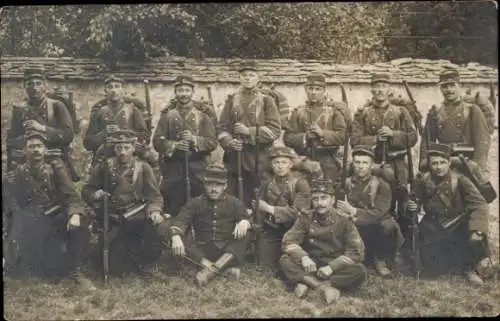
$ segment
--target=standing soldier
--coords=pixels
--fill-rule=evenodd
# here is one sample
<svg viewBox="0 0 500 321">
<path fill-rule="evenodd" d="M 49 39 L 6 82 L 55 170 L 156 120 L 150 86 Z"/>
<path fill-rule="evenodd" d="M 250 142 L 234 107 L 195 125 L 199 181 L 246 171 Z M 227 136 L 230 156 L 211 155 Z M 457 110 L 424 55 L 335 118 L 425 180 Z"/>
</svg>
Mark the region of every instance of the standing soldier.
<svg viewBox="0 0 500 321">
<path fill-rule="evenodd" d="M 420 256 L 422 260 L 423 270 L 435 274 L 448 273 L 450 270 L 463 273 L 469 282 L 475 285 L 483 285 L 483 279 L 490 274 L 492 268 L 489 254 L 487 237 L 488 231 L 488 217 L 489 213 L 487 203 L 473 184 L 467 177 L 450 170 L 451 163 L 450 158 L 451 149 L 447 145 L 431 143 L 427 150 L 427 162 L 430 168 L 430 172 L 425 173 L 416 185 L 415 194 L 417 201 L 409 200 L 408 205 L 408 210 L 414 213 L 422 206 L 425 214 L 419 225 L 418 241 Z"/>
<path fill-rule="evenodd" d="M 172 249 L 175 255 L 184 257 L 187 251 L 187 260 L 195 263 L 202 268 L 196 275 L 196 283 L 201 286 L 205 285 L 217 275 L 234 264 L 242 264 L 249 244 L 251 240 L 251 233 L 247 233 L 250 226 L 249 218 L 245 207 L 242 201 L 226 193 L 227 183 L 227 170 L 220 165 L 214 164 L 207 167 L 203 180 L 204 190 L 203 194 L 189 201 L 181 210 L 178 216 L 174 218 L 171 226 L 172 244 Z M 195 240 L 186 237 L 186 232 L 190 226 L 194 229 Z M 238 268 L 234 271 L 239 275 L 239 268 Z M 186 249 L 184 243 L 186 241 Z"/>
<path fill-rule="evenodd" d="M 196 108 L 192 99 L 194 87 L 193 79 L 189 76 L 178 76 L 174 88 L 177 101 L 175 108 L 165 108 L 162 112 L 156 128 L 153 140 L 154 147 L 161 157 L 163 179 L 161 188 L 166 204 L 166 212 L 175 216 L 189 198 L 199 196 L 204 190 L 201 182 L 203 171 L 206 166 L 205 158 L 217 147 L 215 126 L 210 116 Z M 190 189 L 189 195 L 185 184 L 189 184 Z"/>
<path fill-rule="evenodd" d="M 329 180 L 314 180 L 311 187 L 312 197 L 312 209 L 305 212 L 300 215 L 291 229 L 285 234 L 282 244 L 284 254 L 279 261 L 284 273 L 290 281 L 296 284 L 295 293 L 300 299 L 305 296 L 309 288 L 321 290 L 325 300 L 328 304 L 339 298 L 340 290 L 359 288 L 366 278 L 366 269 L 362 263 L 364 256 L 365 247 L 357 229 L 354 224 L 349 218 L 340 215 L 333 207 L 335 200 L 333 183 Z"/>
<path fill-rule="evenodd" d="M 268 150 L 281 133 L 280 115 L 272 97 L 261 93 L 258 87 L 259 77 L 255 61 L 243 61 L 239 68 L 241 87 L 235 94 L 229 96 L 221 113 L 218 128 L 218 139 L 225 152 L 224 156 L 229 172 L 229 189 L 231 194 L 238 195 L 238 168 L 241 168 L 243 187 L 243 201 L 246 206 L 250 206 L 250 200 L 254 198 L 253 189 L 262 174 L 258 173 L 259 177 L 255 176 L 255 163 L 256 143 L 259 143 L 259 168 L 263 170 L 267 162 L 267 156 Z M 241 153 L 241 164 L 238 164 L 238 153 Z M 259 128 L 259 137 L 256 138 L 257 124 Z"/>
<path fill-rule="evenodd" d="M 406 147 L 405 135 L 409 134 L 409 143 L 412 148 L 417 142 L 417 131 L 410 114 L 406 108 L 401 106 L 392 105 L 389 100 L 390 82 L 389 74 L 372 74 L 371 79 L 371 88 L 373 99 L 369 105 L 357 110 L 353 118 L 351 144 L 353 148 L 358 145 L 372 146 L 376 146 L 375 153 L 375 162 L 380 164 L 383 168 L 381 174 L 392 186 L 394 192 L 397 185 L 405 186 L 408 182 L 408 173 L 407 166 L 405 161 Z"/>
<path fill-rule="evenodd" d="M 61 101 L 48 98 L 46 95 L 47 89 L 46 79 L 42 68 L 27 68 L 24 72 L 24 85 L 28 98 L 25 102 L 13 107 L 11 122 L 7 137 L 7 146 L 11 153 L 8 157 L 10 164 L 8 164 L 10 169 L 15 162 L 19 164 L 23 162 L 24 135 L 26 131 L 39 131 L 44 133 L 46 137 L 46 147 L 50 149 L 60 149 L 63 153 L 63 158 L 68 168 L 73 172 L 74 170 L 67 154 L 67 148 L 72 141 L 74 137 L 73 125 L 69 111 Z"/>
<path fill-rule="evenodd" d="M 383 277 L 390 277 L 392 273 L 386 263 L 393 263 L 396 254 L 404 240 L 398 225 L 390 213 L 392 195 L 390 185 L 372 174 L 373 160 L 375 156 L 371 148 L 367 146 L 358 146 L 352 150 L 353 166 L 353 176 L 348 178 L 345 184 L 346 188 L 347 201 L 337 200 L 337 207 L 341 213 L 353 219 L 363 239 L 366 246 L 366 251 L 365 262 L 373 263 L 377 273 Z"/>
<path fill-rule="evenodd" d="M 95 290 L 93 283 L 82 275 L 81 268 L 89 241 L 89 219 L 84 210 L 83 204 L 77 192 L 61 159 L 53 159 L 47 163 L 45 159 L 48 139 L 45 133 L 33 131 L 27 131 L 24 137 L 25 141 L 26 162 L 7 173 L 2 189 L 4 205 L 4 209 L 9 209 L 13 214 L 9 223 L 11 227 L 6 240 L 7 245 L 6 258 L 7 266 L 15 272 L 25 272 L 50 276 L 54 272 L 71 272 L 73 278 L 79 288 L 85 290 Z M 60 250 L 65 247 L 65 252 Z"/>
<path fill-rule="evenodd" d="M 260 249 L 258 262 L 273 269 L 279 268 L 278 262 L 281 255 L 281 242 L 284 234 L 293 224 L 298 215 L 298 210 L 294 207 L 296 198 L 298 194 L 310 194 L 310 188 L 307 179 L 300 173 L 292 171 L 293 161 L 296 155 L 289 147 L 281 146 L 274 146 L 269 151 L 269 155 L 271 166 L 272 176 L 263 183 L 260 196 L 259 203 L 260 214 L 265 216 L 264 222 L 263 231 L 259 239 L 261 243 L 258 248 Z"/>
<path fill-rule="evenodd" d="M 342 163 L 337 157 L 337 151 L 344 143 L 347 128 L 345 116 L 340 108 L 336 106 L 332 106 L 326 101 L 325 90 L 325 78 L 323 74 L 313 73 L 307 77 L 307 81 L 305 87 L 308 99 L 305 106 L 301 106 L 297 108 L 292 112 L 290 120 L 285 129 L 284 140 L 285 144 L 295 149 L 298 154 L 306 156 L 310 159 L 320 162 L 324 177 L 336 182 L 341 172 Z"/>
<path fill-rule="evenodd" d="M 164 234 L 167 222 L 162 214 L 163 201 L 154 172 L 149 164 L 134 156 L 137 137 L 133 131 L 116 131 L 108 138 L 108 142 L 113 144 L 114 157 L 107 159 L 107 173 L 104 162 L 100 162 L 92 172 L 89 180 L 82 190 L 82 197 L 95 211 L 97 215 L 97 225 L 103 227 L 104 210 L 102 201 L 105 196 L 109 198 L 109 206 L 108 211 L 110 219 L 108 235 L 110 256 L 110 271 L 117 271 L 116 267 L 121 266 L 119 258 L 124 259 L 126 263 L 131 263 L 138 273 L 150 276 L 152 264 L 156 261 L 161 254 L 161 243 L 158 237 Z M 106 179 L 109 184 L 109 191 L 104 191 Z M 121 246 L 124 251 L 119 251 Z"/>
</svg>

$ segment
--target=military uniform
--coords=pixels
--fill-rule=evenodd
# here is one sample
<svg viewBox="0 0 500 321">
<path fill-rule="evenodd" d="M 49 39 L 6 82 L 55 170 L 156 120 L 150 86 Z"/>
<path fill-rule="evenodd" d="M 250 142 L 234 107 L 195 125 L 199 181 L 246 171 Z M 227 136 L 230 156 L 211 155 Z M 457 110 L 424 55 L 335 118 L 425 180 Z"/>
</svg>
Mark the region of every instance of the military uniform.
<svg viewBox="0 0 500 321">
<path fill-rule="evenodd" d="M 161 254 L 161 242 L 168 225 L 166 220 L 155 227 L 149 220 L 150 214 L 156 211 L 161 213 L 163 209 L 163 199 L 153 170 L 149 164 L 134 156 L 128 164 L 119 164 L 114 157 L 107 159 L 108 172 L 103 161 L 93 170 L 89 179 L 82 189 L 82 197 L 95 211 L 97 215 L 97 225 L 102 228 L 104 210 L 102 201 L 96 201 L 94 197 L 96 191 L 105 189 L 105 181 L 107 180 L 110 195 L 108 205 L 108 210 L 110 219 L 108 237 L 110 244 L 110 269 L 113 273 L 124 272 L 121 268 L 129 268 L 124 263 L 133 263 L 140 273 L 144 267 L 155 262 Z M 120 131 L 112 135 L 112 143 L 135 143 L 133 132 Z M 131 213 L 136 213 L 127 218 Z"/>
<path fill-rule="evenodd" d="M 53 159 L 50 163 L 42 162 L 39 167 L 28 161 L 7 173 L 2 187 L 4 206 L 4 215 L 10 210 L 13 214 L 9 223 L 10 229 L 7 237 L 5 255 L 8 267 L 14 272 L 40 274 L 47 276 L 63 273 L 80 273 L 80 267 L 85 256 L 89 238 L 89 219 L 86 213 L 82 202 L 70 178 L 64 163 L 59 159 Z M 67 222 L 74 215 L 80 215 L 80 226 L 67 231 Z M 44 141 L 48 140 L 42 132 L 26 132 L 25 139 L 39 138 Z"/>
<path fill-rule="evenodd" d="M 368 262 L 374 259 L 376 264 L 380 262 L 385 266 L 385 263 L 392 263 L 398 250 L 401 246 L 404 240 L 398 225 L 390 213 L 392 195 L 390 185 L 386 182 L 376 176 L 372 175 L 362 179 L 355 175 L 348 178 L 346 182 L 346 192 L 347 200 L 356 210 L 354 221 L 366 245 L 366 254 L 365 261 Z M 352 153 L 352 158 L 356 155 L 367 155 L 374 158 L 374 154 L 370 148 L 366 146 L 357 146 Z"/>
<path fill-rule="evenodd" d="M 430 173 L 426 173 L 416 182 L 415 195 L 423 209 L 425 214 L 419 225 L 419 238 L 418 242 L 424 271 L 434 274 L 446 273 L 450 271 L 466 272 L 474 269 L 478 263 L 489 255 L 487 238 L 488 230 L 488 205 L 477 189 L 468 178 L 450 170 L 444 177 L 438 177 Z M 431 144 L 427 155 L 439 155 L 449 159 L 450 153 L 449 146 L 438 144 Z M 474 232 L 481 232 L 482 240 L 474 242 L 468 238 Z"/>
<path fill-rule="evenodd" d="M 310 189 L 309 184 L 305 176 L 295 172 L 290 172 L 286 176 L 282 177 L 274 175 L 268 178 L 262 185 L 261 189 L 260 200 L 266 202 L 273 207 L 273 214 L 259 212 L 265 216 L 263 230 L 260 236 L 259 255 L 259 261 L 261 265 L 273 268 L 279 268 L 278 262 L 281 255 L 281 242 L 284 234 L 293 224 L 299 214 L 295 206 L 295 200 L 298 194 L 306 195 L 310 194 Z M 286 157 L 292 159 L 294 155 L 289 147 L 276 146 L 270 149 L 270 160 L 279 157 Z"/>
<path fill-rule="evenodd" d="M 326 100 L 322 100 L 316 103 L 306 102 L 305 106 L 300 106 L 293 110 L 289 121 L 285 127 L 284 141 L 286 145 L 294 148 L 299 155 L 303 155 L 313 159 L 321 164 L 324 177 L 336 181 L 340 175 L 342 167 L 342 162 L 337 157 L 337 153 L 339 149 L 344 143 L 347 126 L 346 119 L 341 107 L 326 102 Z M 325 86 L 325 79 L 324 75 L 312 74 L 307 77 L 306 85 Z M 314 122 L 323 130 L 323 137 L 316 137 L 310 140 L 307 138 L 306 133 Z M 335 104 L 344 104 L 340 102 Z"/>
<path fill-rule="evenodd" d="M 314 210 L 308 210 L 300 215 L 293 226 L 285 235 L 282 242 L 283 255 L 279 261 L 285 275 L 294 283 L 300 282 L 309 285 L 319 282 L 314 277 L 305 271 L 301 264 L 302 257 L 308 256 L 315 262 L 318 267 L 329 265 L 333 271 L 327 281 L 332 286 L 339 289 L 353 289 L 359 287 L 363 282 L 366 276 L 366 269 L 362 263 L 365 251 L 365 247 L 360 235 L 353 222 L 346 217 L 339 215 L 335 209 L 331 209 L 329 213 L 324 216 L 320 215 Z M 311 193 L 319 192 L 334 195 L 333 184 L 314 181 L 311 187 Z M 313 277 L 313 282 L 307 277 Z"/>
<path fill-rule="evenodd" d="M 258 178 L 255 175 L 256 121 L 258 120 L 259 130 L 259 154 L 258 156 L 261 173 L 265 173 L 265 167 L 267 164 L 267 156 L 268 150 L 281 133 L 280 115 L 273 99 L 269 96 L 261 93 L 258 86 L 249 90 L 243 88 L 234 94 L 230 95 L 221 113 L 217 131 L 220 144 L 225 151 L 224 160 L 227 165 L 229 173 L 229 190 L 231 194 L 237 195 L 237 152 L 229 148 L 229 142 L 233 139 L 239 137 L 233 133 L 234 124 L 238 122 L 250 128 L 250 137 L 243 137 L 242 164 L 242 171 L 244 195 L 244 203 L 248 206 L 252 198 L 254 198 L 253 189 Z M 255 63 L 244 63 L 240 67 L 240 71 L 251 70 L 256 70 Z"/>
<path fill-rule="evenodd" d="M 180 141 L 179 133 L 184 130 L 189 130 L 195 137 L 195 142 L 188 154 L 189 174 L 189 178 L 191 186 L 191 193 L 188 197 L 195 197 L 200 195 L 203 191 L 201 180 L 203 172 L 206 166 L 206 158 L 217 146 L 215 127 L 210 117 L 206 114 L 195 108 L 192 100 L 186 104 L 177 103 L 175 108 L 168 108 L 163 110 L 159 119 L 153 139 L 154 147 L 161 156 L 161 167 L 163 178 L 161 189 L 166 203 L 166 212 L 176 216 L 183 204 L 187 201 L 186 196 L 186 183 L 185 162 L 186 152 L 175 149 L 175 143 Z M 179 76 L 175 86 L 184 84 L 194 86 L 191 77 Z"/>
<path fill-rule="evenodd" d="M 372 146 L 377 145 L 376 162 L 380 162 L 382 155 L 378 156 L 381 144 L 377 143 L 379 130 L 384 126 L 389 127 L 393 132 L 393 137 L 388 139 L 387 146 L 387 162 L 383 167 L 389 169 L 381 174 L 392 183 L 398 183 L 404 186 L 408 183 L 408 172 L 406 163 L 404 159 L 406 152 L 406 144 L 405 140 L 406 130 L 408 128 L 409 142 L 411 148 L 417 143 L 417 130 L 409 113 L 406 108 L 393 105 L 387 100 L 379 106 L 373 104 L 357 110 L 353 118 L 351 144 L 353 148 L 358 145 L 365 145 Z M 372 84 L 379 82 L 384 82 L 389 83 L 389 76 L 386 74 L 372 74 Z"/>
</svg>

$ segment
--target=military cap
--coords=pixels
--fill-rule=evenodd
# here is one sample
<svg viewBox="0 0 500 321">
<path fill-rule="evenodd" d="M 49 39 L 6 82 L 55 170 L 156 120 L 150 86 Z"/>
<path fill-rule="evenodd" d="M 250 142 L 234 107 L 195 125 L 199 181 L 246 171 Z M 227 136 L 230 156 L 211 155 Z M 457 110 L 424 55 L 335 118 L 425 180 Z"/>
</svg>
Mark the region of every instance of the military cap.
<svg viewBox="0 0 500 321">
<path fill-rule="evenodd" d="M 112 75 L 109 76 L 105 79 L 104 84 L 108 84 L 110 82 L 117 82 L 124 83 L 124 80 L 122 78 Z"/>
<path fill-rule="evenodd" d="M 257 68 L 257 63 L 253 60 L 245 60 L 240 63 L 238 71 L 241 72 L 248 70 L 258 71 Z"/>
<path fill-rule="evenodd" d="M 31 80 L 29 79 L 36 78 L 45 79 L 45 71 L 43 67 L 29 67 L 24 70 L 24 81 Z"/>
<path fill-rule="evenodd" d="M 221 183 L 223 184 L 227 182 L 227 171 L 225 167 L 223 165 L 219 164 L 213 164 L 208 166 L 205 170 L 204 176 L 203 178 L 203 182 L 212 182 Z"/>
<path fill-rule="evenodd" d="M 389 74 L 385 73 L 372 73 L 371 76 L 371 84 L 374 84 L 380 82 L 390 83 L 390 78 Z"/>
<path fill-rule="evenodd" d="M 352 155 L 353 157 L 357 155 L 365 155 L 369 156 L 373 158 L 375 157 L 375 154 L 372 147 L 363 145 L 357 145 L 359 146 L 355 146 L 352 151 Z"/>
<path fill-rule="evenodd" d="M 188 85 L 194 88 L 194 81 L 192 77 L 188 75 L 180 75 L 182 76 L 177 76 L 175 81 L 174 86 L 175 87 L 182 85 Z"/>
<path fill-rule="evenodd" d="M 296 157 L 296 153 L 290 148 L 286 146 L 273 146 L 269 151 L 269 158 L 272 159 L 278 157 L 286 157 L 292 159 Z"/>
<path fill-rule="evenodd" d="M 427 153 L 428 156 L 432 156 L 434 155 L 441 156 L 447 158 L 449 158 L 451 154 L 451 147 L 445 144 L 434 143 L 430 143 L 429 146 Z"/>
<path fill-rule="evenodd" d="M 311 182 L 311 193 L 319 193 L 319 192 L 333 195 L 335 193 L 335 189 L 334 185 L 330 179 L 316 179 Z"/>
<path fill-rule="evenodd" d="M 24 135 L 24 140 L 25 144 L 29 139 L 35 138 L 38 138 L 42 140 L 45 144 L 46 143 L 48 139 L 45 133 L 35 130 L 28 130 L 30 131 L 26 131 Z"/>
<path fill-rule="evenodd" d="M 120 130 L 109 134 L 109 142 L 113 144 L 124 143 L 135 143 L 137 140 L 137 135 L 134 131 L 128 130 Z"/>
<path fill-rule="evenodd" d="M 323 88 L 326 84 L 326 82 L 324 74 L 320 73 L 312 73 L 307 76 L 306 83 L 305 85 L 308 86 L 323 86 Z"/>
<path fill-rule="evenodd" d="M 447 68 L 440 73 L 439 80 L 439 85 L 449 83 L 456 83 L 460 82 L 460 76 L 458 70 L 457 70 L 453 68 Z"/>
</svg>

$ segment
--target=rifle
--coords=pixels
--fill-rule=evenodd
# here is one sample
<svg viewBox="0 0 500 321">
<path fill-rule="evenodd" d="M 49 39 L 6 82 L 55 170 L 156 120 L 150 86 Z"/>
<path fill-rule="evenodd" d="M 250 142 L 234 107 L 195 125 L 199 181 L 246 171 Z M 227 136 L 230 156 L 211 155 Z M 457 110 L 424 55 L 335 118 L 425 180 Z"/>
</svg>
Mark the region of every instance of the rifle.
<svg viewBox="0 0 500 321">
<path fill-rule="evenodd" d="M 237 161 L 236 159 L 237 165 L 237 186 L 238 198 L 242 201 L 244 201 L 243 179 L 242 170 L 242 151 L 237 150 L 239 151 L 236 151 Z M 235 118 L 237 121 L 237 117 L 238 115 L 236 111 L 235 110 Z"/>
<path fill-rule="evenodd" d="M 109 268 L 109 244 L 108 240 L 109 220 L 109 210 L 108 197 L 105 193 L 103 200 L 103 236 L 103 270 L 104 284 L 106 287 L 108 282 Z M 103 159 L 104 173 L 103 191 L 108 194 L 109 188 L 109 173 L 107 153 L 104 153 Z M 105 145 L 108 134 L 106 129 L 104 132 Z"/>
<path fill-rule="evenodd" d="M 311 159 L 314 161 L 316 161 L 316 154 L 317 146 L 316 142 L 314 138 L 313 138 L 309 140 L 309 142 L 311 149 Z M 310 127 L 312 123 L 312 108 L 308 107 L 308 126 Z"/>
<path fill-rule="evenodd" d="M 150 98 L 149 85 L 149 81 L 146 79 L 144 79 L 145 100 L 146 107 L 148 114 L 147 118 L 145 119 L 147 127 L 150 132 L 148 135 L 148 140 L 149 140 L 152 133 L 152 118 L 151 105 Z"/>
<path fill-rule="evenodd" d="M 8 171 L 13 170 L 12 157 L 12 147 L 10 143 L 9 145 L 9 139 L 7 139 L 6 149 L 7 159 L 7 169 Z M 9 127 L 7 130 L 7 137 L 10 137 L 11 130 Z"/>
<path fill-rule="evenodd" d="M 212 86 L 207 86 L 208 97 L 209 103 L 212 107 L 215 113 L 217 114 L 216 106 L 215 105 L 213 99 Z"/>
<path fill-rule="evenodd" d="M 340 189 L 336 198 L 346 200 L 347 196 L 345 191 L 346 187 L 346 181 L 349 175 L 348 166 L 349 139 L 351 128 L 350 122 L 346 122 L 346 129 L 344 134 L 344 138 L 342 170 Z M 341 94 L 342 96 L 342 100 L 348 107 L 348 102 L 346 92 L 344 87 L 342 83 L 340 83 Z"/>
<path fill-rule="evenodd" d="M 495 87 L 493 81 L 491 81 L 490 84 L 490 92 L 489 99 L 495 109 L 496 104 L 495 89 Z"/>
<path fill-rule="evenodd" d="M 258 116 L 256 112 L 256 132 L 255 137 L 256 135 L 255 142 L 255 171 L 254 176 L 256 180 L 256 184 L 254 192 L 256 198 L 254 212 L 255 217 L 255 221 L 254 230 L 256 234 L 256 260 L 257 266 L 260 266 L 260 242 L 261 240 L 260 235 L 262 231 L 263 223 L 264 218 L 260 214 L 259 206 L 260 202 L 260 192 L 261 184 L 259 176 L 259 134 L 260 130 L 259 129 Z"/>
<path fill-rule="evenodd" d="M 459 158 L 465 172 L 465 176 L 467 176 L 477 188 L 488 204 L 492 202 L 497 198 L 497 194 L 490 181 L 486 182 L 487 183 L 480 184 L 476 178 L 473 174 L 463 153 L 459 153 Z"/>
<path fill-rule="evenodd" d="M 416 105 L 416 102 L 413 96 L 406 80 L 402 80 L 404 81 L 402 82 L 406 92 L 411 102 L 412 106 L 414 110 L 418 111 L 418 109 Z M 423 131 L 423 128 L 421 122 L 419 124 L 415 124 L 417 127 L 419 134 L 421 135 Z"/>
</svg>

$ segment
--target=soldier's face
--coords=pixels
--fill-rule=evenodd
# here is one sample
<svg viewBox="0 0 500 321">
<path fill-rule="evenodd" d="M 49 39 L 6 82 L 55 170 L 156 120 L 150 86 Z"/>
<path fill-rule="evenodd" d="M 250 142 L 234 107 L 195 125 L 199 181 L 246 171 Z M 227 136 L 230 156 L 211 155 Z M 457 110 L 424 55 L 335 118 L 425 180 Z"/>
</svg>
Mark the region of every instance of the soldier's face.
<svg viewBox="0 0 500 321">
<path fill-rule="evenodd" d="M 179 85 L 175 87 L 175 95 L 178 100 L 182 103 L 185 104 L 192 100 L 193 92 L 194 92 L 193 87 L 192 87 L 188 85 Z"/>
<path fill-rule="evenodd" d="M 27 80 L 24 84 L 24 86 L 27 94 L 29 98 L 34 99 L 40 99 L 45 94 L 46 88 L 46 83 L 43 79 L 39 78 L 34 78 Z"/>
<path fill-rule="evenodd" d="M 450 167 L 450 160 L 444 157 L 436 155 L 431 155 L 433 156 L 429 156 L 429 161 L 431 172 L 434 175 L 438 177 L 442 177 L 448 174 Z"/>
<path fill-rule="evenodd" d="M 457 99 L 458 99 L 460 91 L 460 86 L 458 83 L 454 82 L 453 83 L 449 82 L 451 83 L 444 83 L 440 85 L 440 89 L 443 96 L 447 101 L 453 101 Z"/>
<path fill-rule="evenodd" d="M 221 198 L 227 186 L 227 183 L 208 181 L 209 182 L 204 182 L 204 186 L 205 192 L 208 198 L 212 200 L 217 200 Z"/>
<path fill-rule="evenodd" d="M 259 76 L 257 72 L 252 70 L 245 70 L 240 72 L 240 80 L 242 87 L 250 89 L 256 87 L 259 81 Z"/>
<path fill-rule="evenodd" d="M 37 138 L 32 138 L 26 141 L 25 150 L 27 160 L 30 162 L 38 162 L 43 160 L 46 153 L 46 147 L 44 143 L 41 139 Z"/>
<path fill-rule="evenodd" d="M 384 82 L 377 82 L 371 85 L 371 90 L 373 97 L 376 101 L 384 101 L 388 99 L 390 88 L 389 84 Z"/>
<path fill-rule="evenodd" d="M 291 171 L 292 165 L 293 165 L 292 160 L 287 157 L 276 157 L 271 160 L 271 165 L 273 172 L 276 176 L 282 177 L 286 175 Z"/>
<path fill-rule="evenodd" d="M 123 164 L 125 164 L 129 162 L 133 156 L 133 154 L 135 151 L 135 145 L 131 143 L 119 143 L 114 146 L 114 150 L 118 163 Z"/>
<path fill-rule="evenodd" d="M 109 100 L 113 101 L 117 101 L 121 99 L 123 96 L 123 84 L 120 82 L 111 81 L 105 85 L 105 90 L 106 96 Z"/>
<path fill-rule="evenodd" d="M 325 87 L 319 86 L 306 86 L 305 88 L 307 96 L 309 101 L 314 103 L 317 102 L 321 101 L 324 98 L 325 94 Z"/>
<path fill-rule="evenodd" d="M 366 155 L 355 155 L 353 158 L 353 165 L 355 173 L 355 175 L 361 178 L 367 177 L 371 172 L 373 164 L 373 161 L 371 157 Z"/>
<path fill-rule="evenodd" d="M 335 202 L 335 198 L 334 195 L 326 194 L 328 193 L 318 192 L 314 192 L 316 193 L 312 193 L 311 198 L 312 207 L 318 214 L 323 215 L 327 214 L 333 206 Z"/>
</svg>

